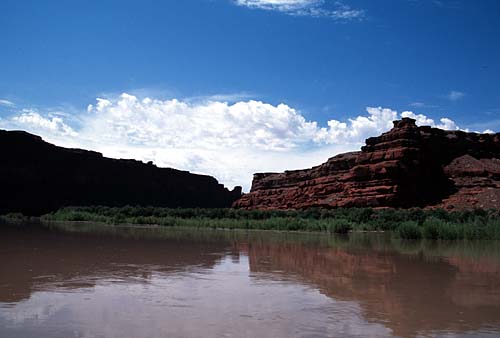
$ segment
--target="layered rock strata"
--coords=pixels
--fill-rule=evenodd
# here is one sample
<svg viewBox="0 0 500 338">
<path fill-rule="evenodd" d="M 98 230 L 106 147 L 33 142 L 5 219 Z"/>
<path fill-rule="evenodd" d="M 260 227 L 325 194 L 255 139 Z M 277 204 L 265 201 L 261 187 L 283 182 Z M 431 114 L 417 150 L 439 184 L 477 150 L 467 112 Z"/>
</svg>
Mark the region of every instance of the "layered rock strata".
<svg viewBox="0 0 500 338">
<path fill-rule="evenodd" d="M 293 209 L 315 207 L 417 207 L 438 206 L 448 208 L 500 208 L 500 133 L 494 134 L 467 133 L 462 131 L 447 131 L 427 126 L 417 127 L 414 119 L 405 118 L 394 122 L 393 129 L 377 137 L 368 138 L 360 151 L 337 155 L 323 164 L 310 169 L 289 171 L 282 173 L 255 173 L 250 193 L 244 195 L 232 205 L 237 208 L 254 209 Z"/>
</svg>

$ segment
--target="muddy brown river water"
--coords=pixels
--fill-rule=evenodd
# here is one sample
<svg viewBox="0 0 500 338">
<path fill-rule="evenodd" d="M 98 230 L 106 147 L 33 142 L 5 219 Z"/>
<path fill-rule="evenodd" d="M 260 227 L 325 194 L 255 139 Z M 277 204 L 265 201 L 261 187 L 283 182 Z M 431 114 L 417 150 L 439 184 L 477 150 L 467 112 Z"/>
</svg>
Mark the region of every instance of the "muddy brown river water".
<svg viewBox="0 0 500 338">
<path fill-rule="evenodd" d="M 500 244 L 496 242 L 404 242 L 382 234 L 359 234 L 343 237 L 323 235 L 262 232 L 238 232 L 156 228 L 152 229 L 114 228 L 88 224 L 47 226 L 0 226 L 0 338 L 29 337 L 110 337 L 150 338 L 166 337 L 500 337 Z"/>
</svg>

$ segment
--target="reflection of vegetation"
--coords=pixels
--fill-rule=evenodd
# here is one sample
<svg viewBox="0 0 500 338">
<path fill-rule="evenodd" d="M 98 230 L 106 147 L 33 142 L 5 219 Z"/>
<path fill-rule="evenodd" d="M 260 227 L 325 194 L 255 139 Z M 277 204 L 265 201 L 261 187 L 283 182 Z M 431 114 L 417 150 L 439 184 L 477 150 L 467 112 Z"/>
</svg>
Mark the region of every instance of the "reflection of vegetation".
<svg viewBox="0 0 500 338">
<path fill-rule="evenodd" d="M 391 246 L 398 252 L 406 254 L 415 254 L 420 253 L 426 256 L 455 257 L 466 257 L 476 259 L 487 257 L 492 257 L 497 260 L 500 259 L 500 242 L 496 241 L 479 241 L 475 240 L 459 241 L 431 241 L 427 240 L 419 241 L 408 241 L 396 239 L 391 239 Z"/>
<path fill-rule="evenodd" d="M 498 211 L 473 210 L 449 212 L 439 209 L 426 210 L 418 209 L 407 209 L 403 210 L 391 209 L 375 210 L 367 208 L 293 210 L 283 211 L 278 210 L 268 211 L 225 209 L 175 209 L 152 207 L 117 207 L 75 207 L 65 208 L 42 217 L 44 220 L 67 221 L 86 221 L 110 224 L 150 224 L 175 227 L 188 227 L 212 229 L 220 228 L 229 229 L 242 229 L 296 231 L 312 231 L 334 233 L 345 233 L 349 231 L 391 231 L 405 239 L 425 238 L 430 239 L 500 239 L 500 215 Z"/>
<path fill-rule="evenodd" d="M 218 231 L 213 231 L 209 229 L 196 229 L 196 231 L 190 231 L 185 228 L 174 227 L 148 226 L 138 226 L 108 225 L 100 223 L 86 222 L 41 222 L 41 226 L 51 231 L 57 231 L 69 233 L 89 234 L 93 236 L 108 236 L 122 238 L 141 239 L 175 240 L 179 239 L 204 242 L 226 240 L 231 239 L 227 236 L 232 232 Z"/>
<path fill-rule="evenodd" d="M 41 222 L 42 226 L 52 231 L 86 234 L 94 236 L 109 236 L 122 238 L 172 240 L 186 240 L 196 242 L 213 242 L 242 243 L 281 245 L 289 246 L 290 244 L 320 248 L 336 248 L 346 250 L 372 250 L 376 252 L 395 252 L 413 255 L 423 255 L 429 257 L 466 257 L 476 259 L 487 257 L 491 257 L 495 259 L 500 259 L 500 241 L 435 241 L 431 240 L 409 241 L 394 237 L 389 234 L 377 233 L 355 232 L 348 236 L 330 235 L 322 233 L 281 232 L 265 231 L 258 231 L 236 230 L 227 231 L 202 228 L 170 227 L 157 226 L 153 227 L 143 226 L 106 225 L 101 223 L 83 222 L 49 222 Z"/>
</svg>

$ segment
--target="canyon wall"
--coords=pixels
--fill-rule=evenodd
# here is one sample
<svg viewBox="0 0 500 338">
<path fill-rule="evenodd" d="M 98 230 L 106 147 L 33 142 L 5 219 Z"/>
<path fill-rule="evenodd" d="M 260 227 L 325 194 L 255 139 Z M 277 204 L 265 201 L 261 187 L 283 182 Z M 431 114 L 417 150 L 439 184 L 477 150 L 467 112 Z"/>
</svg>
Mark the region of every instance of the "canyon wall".
<svg viewBox="0 0 500 338">
<path fill-rule="evenodd" d="M 167 168 L 159 168 L 151 163 L 147 164 L 136 160 L 113 159 L 104 157 L 100 153 L 78 149 L 69 149 L 56 146 L 43 141 L 40 137 L 21 131 L 0 131 L 0 214 L 10 212 L 20 212 L 31 215 L 38 215 L 66 206 L 104 205 L 111 206 L 137 205 L 171 207 L 228 207 L 241 196 L 241 188 L 237 187 L 232 191 L 228 190 L 213 177 Z"/>
<path fill-rule="evenodd" d="M 289 171 L 282 173 L 259 173 L 254 175 L 251 190 L 232 205 L 237 208 L 252 209 L 295 209 L 313 207 L 399 207 L 403 208 L 436 206 L 451 209 L 480 208 L 500 208 L 500 133 L 494 134 L 467 133 L 462 131 L 446 131 L 426 126 L 417 127 L 414 119 L 404 118 L 394 122 L 394 128 L 380 136 L 367 139 L 361 151 L 341 154 L 331 158 L 325 163 L 310 169 Z"/>
</svg>

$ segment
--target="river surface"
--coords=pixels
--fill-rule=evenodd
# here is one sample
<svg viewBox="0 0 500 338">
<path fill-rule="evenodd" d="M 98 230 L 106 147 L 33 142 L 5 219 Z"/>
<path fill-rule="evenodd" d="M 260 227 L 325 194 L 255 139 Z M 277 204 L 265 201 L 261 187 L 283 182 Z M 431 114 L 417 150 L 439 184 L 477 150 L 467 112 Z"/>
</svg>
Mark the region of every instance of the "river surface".
<svg viewBox="0 0 500 338">
<path fill-rule="evenodd" d="M 81 337 L 151 338 L 168 337 L 500 337 L 500 245 L 496 242 L 402 242 L 387 235 L 359 234 L 346 237 L 306 234 L 165 229 L 116 228 L 83 224 L 48 227 L 20 226 L 0 226 L 0 338 Z"/>
</svg>

